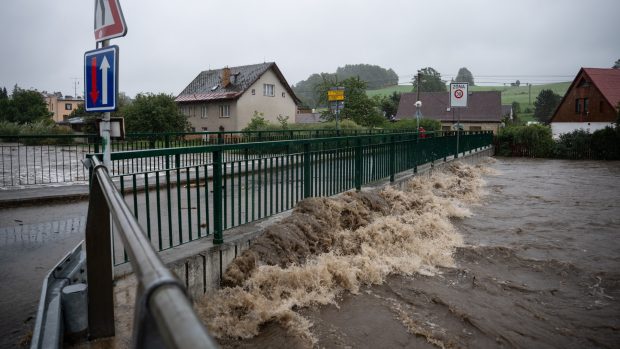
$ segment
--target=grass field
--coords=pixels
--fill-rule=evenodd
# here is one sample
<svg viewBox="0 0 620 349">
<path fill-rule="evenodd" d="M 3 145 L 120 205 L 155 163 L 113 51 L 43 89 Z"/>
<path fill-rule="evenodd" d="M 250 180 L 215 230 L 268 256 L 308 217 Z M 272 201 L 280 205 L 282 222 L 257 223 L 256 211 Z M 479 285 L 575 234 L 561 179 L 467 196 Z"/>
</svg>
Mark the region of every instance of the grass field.
<svg viewBox="0 0 620 349">
<path fill-rule="evenodd" d="M 556 83 L 540 85 L 531 85 L 531 95 L 528 86 L 521 86 L 517 87 L 509 86 L 470 86 L 471 91 L 502 91 L 502 104 L 511 104 L 515 101 L 520 104 L 523 113 L 527 107 L 533 110 L 533 104 L 541 90 L 546 89 L 550 89 L 561 96 L 564 96 L 571 82 L 563 82 L 559 83 Z M 399 92 L 403 93 L 412 92 L 412 85 L 398 85 L 376 90 L 368 90 L 367 93 L 371 97 L 375 95 L 389 95 L 395 92 Z"/>
</svg>

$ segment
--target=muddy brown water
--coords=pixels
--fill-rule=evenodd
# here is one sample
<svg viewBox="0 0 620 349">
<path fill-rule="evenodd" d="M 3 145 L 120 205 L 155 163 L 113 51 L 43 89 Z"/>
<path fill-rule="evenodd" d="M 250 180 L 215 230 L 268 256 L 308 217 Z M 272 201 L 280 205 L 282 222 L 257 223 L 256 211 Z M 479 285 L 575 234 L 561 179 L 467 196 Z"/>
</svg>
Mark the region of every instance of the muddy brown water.
<svg viewBox="0 0 620 349">
<path fill-rule="evenodd" d="M 392 209 L 390 220 L 373 210 L 362 211 L 361 218 L 372 217 L 374 228 L 391 230 L 389 244 L 372 238 L 363 242 L 362 234 L 353 234 L 340 219 L 324 219 L 318 223 L 347 231 L 328 235 L 338 248 L 325 255 L 325 247 L 315 237 L 304 243 L 285 243 L 297 253 L 259 258 L 265 251 L 258 248 L 250 261 L 231 267 L 233 287 L 204 299 L 200 310 L 208 325 L 224 347 L 303 348 L 307 347 L 346 348 L 620 348 L 620 162 L 500 159 L 487 165 L 492 171 L 465 171 L 459 174 L 462 182 L 473 182 L 481 175 L 487 183 L 467 188 L 453 178 L 428 179 L 438 200 L 419 194 L 428 209 L 416 208 L 412 196 L 402 202 L 393 195 L 387 201 Z M 398 232 L 400 222 L 410 224 L 414 235 L 422 235 L 415 241 Z M 304 268 L 299 256 L 309 251 L 316 251 L 319 257 L 300 258 L 310 263 L 311 268 Z M 410 242 L 425 245 L 421 250 L 408 248 Z M 373 234 L 373 230 L 366 226 L 355 230 Z M 316 228 L 316 224 L 301 225 L 308 231 Z M 409 203 L 405 209 L 396 207 L 400 203 Z M 440 233 L 428 237 L 429 229 Z M 416 216 L 408 215 L 409 210 L 418 211 Z M 445 219 L 452 223 L 452 228 L 445 225 Z M 368 242 L 384 246 L 374 248 Z"/>
</svg>

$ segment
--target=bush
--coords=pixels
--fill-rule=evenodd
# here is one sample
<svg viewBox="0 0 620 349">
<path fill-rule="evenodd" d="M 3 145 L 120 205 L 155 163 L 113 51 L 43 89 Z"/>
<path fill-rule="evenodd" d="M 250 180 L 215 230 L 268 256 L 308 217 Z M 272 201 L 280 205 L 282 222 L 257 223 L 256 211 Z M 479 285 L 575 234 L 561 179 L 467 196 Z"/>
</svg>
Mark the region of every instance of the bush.
<svg viewBox="0 0 620 349">
<path fill-rule="evenodd" d="M 620 160 L 620 127 L 616 126 L 615 128 L 607 127 L 604 129 L 595 131 L 592 135 L 591 148 L 593 157 L 597 159 L 610 160 Z"/>
<path fill-rule="evenodd" d="M 21 128 L 19 124 L 11 122 L 5 121 L 0 121 L 0 135 L 5 136 L 17 136 L 20 132 Z M 11 141 L 14 139 L 10 139 Z"/>
<path fill-rule="evenodd" d="M 57 125 L 49 120 L 42 120 L 36 122 L 23 125 L 20 132 L 21 135 L 37 135 L 41 136 L 46 135 L 68 135 L 73 134 L 73 131 L 67 127 Z M 61 137 L 59 138 L 22 138 L 21 143 L 28 145 L 51 145 L 55 144 L 57 145 L 72 144 L 74 139 L 67 137 Z"/>
<path fill-rule="evenodd" d="M 590 151 L 592 139 L 592 134 L 583 130 L 578 130 L 560 135 L 559 139 L 555 142 L 553 154 L 555 158 L 572 159 L 583 159 L 590 158 Z"/>
<path fill-rule="evenodd" d="M 399 120 L 394 122 L 385 121 L 384 128 L 388 129 L 397 130 L 415 130 L 417 125 L 416 119 L 407 119 L 403 120 Z M 419 123 L 420 127 L 424 128 L 427 132 L 434 131 L 441 131 L 441 122 L 431 119 L 422 118 Z"/>
<path fill-rule="evenodd" d="M 499 156 L 507 156 L 524 155 L 543 158 L 551 156 L 553 153 L 554 144 L 550 127 L 541 125 L 532 125 L 528 126 L 511 126 L 503 128 L 500 132 L 497 138 L 498 147 L 497 152 Z"/>
<path fill-rule="evenodd" d="M 68 127 L 56 125 L 52 120 L 40 120 L 35 122 L 21 125 L 17 123 L 7 122 L 6 121 L 0 122 L 0 135 L 7 136 L 16 136 L 2 139 L 13 142 L 20 142 L 27 145 L 41 145 L 64 144 L 69 144 L 73 143 L 73 139 L 68 137 L 56 138 L 19 138 L 20 135 L 25 136 L 64 135 L 73 134 L 73 131 Z"/>
</svg>

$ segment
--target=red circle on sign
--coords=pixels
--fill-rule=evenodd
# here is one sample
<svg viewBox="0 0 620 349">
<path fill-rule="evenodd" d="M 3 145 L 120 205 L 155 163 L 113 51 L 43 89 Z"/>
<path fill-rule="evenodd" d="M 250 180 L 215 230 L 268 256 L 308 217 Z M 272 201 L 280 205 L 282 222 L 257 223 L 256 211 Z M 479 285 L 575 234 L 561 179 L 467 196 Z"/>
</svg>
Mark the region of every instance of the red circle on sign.
<svg viewBox="0 0 620 349">
<path fill-rule="evenodd" d="M 455 89 L 454 95 L 456 98 L 460 98 L 459 99 L 463 97 L 463 90 L 457 89 L 456 91 Z"/>
</svg>

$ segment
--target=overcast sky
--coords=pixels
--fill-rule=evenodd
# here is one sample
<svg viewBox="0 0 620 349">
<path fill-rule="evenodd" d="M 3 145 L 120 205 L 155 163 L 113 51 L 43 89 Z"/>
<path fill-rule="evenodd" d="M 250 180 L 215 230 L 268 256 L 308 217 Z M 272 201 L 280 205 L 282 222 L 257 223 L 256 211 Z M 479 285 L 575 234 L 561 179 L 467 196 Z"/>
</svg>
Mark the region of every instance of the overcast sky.
<svg viewBox="0 0 620 349">
<path fill-rule="evenodd" d="M 477 82 L 499 83 L 519 79 L 523 82 L 570 81 L 581 67 L 610 67 L 620 56 L 620 0 L 336 0 L 175 0 L 120 0 L 128 28 L 128 35 L 110 42 L 120 47 L 120 90 L 132 96 L 140 92 L 163 92 L 176 95 L 202 70 L 275 61 L 291 85 L 317 72 L 334 72 L 338 66 L 361 63 L 372 64 L 394 69 L 403 84 L 408 82 L 419 68 L 433 66 L 446 79 L 455 76 L 460 67 L 468 67 Z M 96 47 L 93 31 L 94 0 L 0 0 L 0 87 L 5 86 L 10 91 L 16 82 L 20 87 L 74 94 L 74 78 L 78 78 L 78 96 L 83 94 L 83 53 Z"/>
</svg>

